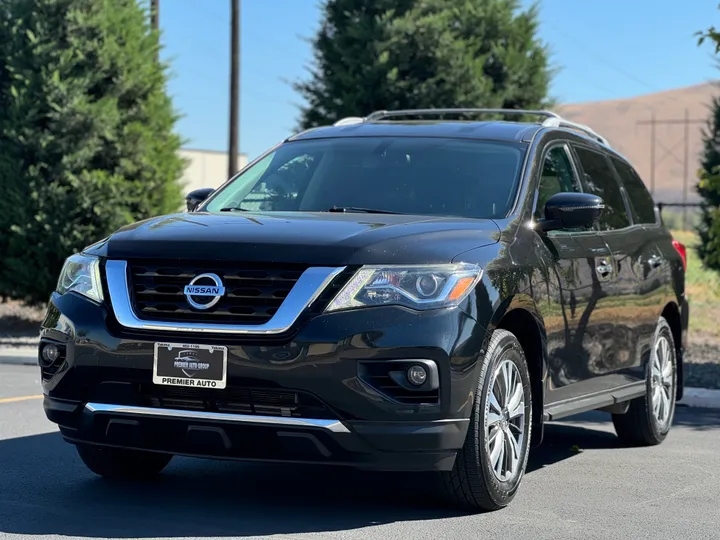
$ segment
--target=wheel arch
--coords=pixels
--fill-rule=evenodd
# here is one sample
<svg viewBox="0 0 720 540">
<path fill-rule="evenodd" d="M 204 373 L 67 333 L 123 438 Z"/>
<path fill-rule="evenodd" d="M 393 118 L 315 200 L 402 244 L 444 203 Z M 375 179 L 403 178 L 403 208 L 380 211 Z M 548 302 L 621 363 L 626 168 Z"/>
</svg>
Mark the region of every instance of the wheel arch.
<svg viewBox="0 0 720 540">
<path fill-rule="evenodd" d="M 669 324 L 673 337 L 676 352 L 677 366 L 677 375 L 676 400 L 681 400 L 684 393 L 684 351 L 682 335 L 682 320 L 679 305 L 675 302 L 671 301 L 666 304 L 663 309 L 661 315 Z"/>
<path fill-rule="evenodd" d="M 545 384 L 547 369 L 547 339 L 543 319 L 532 298 L 525 294 L 517 294 L 505 301 L 495 310 L 491 325 L 491 330 L 500 329 L 508 330 L 516 336 L 522 347 L 527 360 L 531 380 L 533 400 L 533 423 L 531 445 L 536 446 L 542 443 L 544 419 L 544 404 Z"/>
</svg>

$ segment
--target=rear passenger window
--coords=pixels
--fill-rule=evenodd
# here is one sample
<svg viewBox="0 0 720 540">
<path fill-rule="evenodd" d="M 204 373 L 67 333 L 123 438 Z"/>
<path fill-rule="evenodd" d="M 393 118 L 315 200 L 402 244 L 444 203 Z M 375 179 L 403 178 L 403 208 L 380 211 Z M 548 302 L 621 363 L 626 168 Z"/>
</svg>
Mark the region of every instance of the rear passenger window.
<svg viewBox="0 0 720 540">
<path fill-rule="evenodd" d="M 639 223 L 650 224 L 656 223 L 655 204 L 650 194 L 642 180 L 634 169 L 626 163 L 616 158 L 611 158 L 614 166 L 617 171 L 624 186 L 632 207 Z"/>
<path fill-rule="evenodd" d="M 579 192 L 578 183 L 572 168 L 569 156 L 564 146 L 555 146 L 548 151 L 544 159 L 538 191 L 538 196 L 535 214 L 537 218 L 544 218 L 545 204 L 550 197 L 561 192 Z"/>
<path fill-rule="evenodd" d="M 586 191 L 601 197 L 605 203 L 605 207 L 598 223 L 599 229 L 605 231 L 625 228 L 629 226 L 630 222 L 618 182 L 608 160 L 603 154 L 580 147 L 575 147 L 580 162 L 584 172 Z"/>
</svg>

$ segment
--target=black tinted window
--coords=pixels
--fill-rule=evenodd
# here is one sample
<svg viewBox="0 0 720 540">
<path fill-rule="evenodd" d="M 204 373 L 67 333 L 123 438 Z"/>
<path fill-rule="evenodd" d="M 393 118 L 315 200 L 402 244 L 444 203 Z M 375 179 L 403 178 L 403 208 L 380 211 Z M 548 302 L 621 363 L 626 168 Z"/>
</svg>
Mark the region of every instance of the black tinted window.
<svg viewBox="0 0 720 540">
<path fill-rule="evenodd" d="M 608 230 L 619 229 L 629 226 L 630 222 L 618 183 L 608 161 L 603 154 L 580 147 L 575 147 L 578 157 L 584 172 L 586 191 L 599 196 L 604 200 L 605 207 L 599 221 L 599 230 Z"/>
<path fill-rule="evenodd" d="M 611 158 L 624 186 L 636 217 L 636 222 L 645 223 L 655 223 L 656 219 L 653 200 L 642 180 L 634 169 L 626 163 L 616 158 Z"/>
<path fill-rule="evenodd" d="M 514 203 L 526 146 L 513 143 L 432 138 L 374 137 L 356 137 L 297 141 L 284 144 L 264 158 L 246 169 L 212 199 L 205 210 L 215 212 L 228 207 L 261 211 L 325 211 L 334 206 L 370 208 L 403 213 L 488 218 L 505 217 Z"/>
<path fill-rule="evenodd" d="M 577 180 L 574 174 L 569 157 L 563 146 L 555 146 L 548 151 L 545 157 L 541 174 L 538 191 L 538 198 L 536 206 L 536 217 L 544 219 L 545 204 L 550 197 L 561 192 L 579 192 Z"/>
</svg>

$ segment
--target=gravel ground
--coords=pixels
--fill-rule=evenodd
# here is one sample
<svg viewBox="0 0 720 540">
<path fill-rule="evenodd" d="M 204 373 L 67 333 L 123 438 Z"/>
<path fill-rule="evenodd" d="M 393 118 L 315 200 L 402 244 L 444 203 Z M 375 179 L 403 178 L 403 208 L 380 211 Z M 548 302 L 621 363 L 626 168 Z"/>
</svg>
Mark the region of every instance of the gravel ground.
<svg viewBox="0 0 720 540">
<path fill-rule="evenodd" d="M 690 341 L 686 355 L 685 372 L 685 385 L 689 387 L 697 387 L 713 389 L 720 389 L 720 343 L 716 342 L 704 341 L 699 343 Z"/>
<path fill-rule="evenodd" d="M 10 300 L 6 301 L 0 300 L 0 347 L 12 347 L 32 345 L 36 342 L 40 324 L 44 315 L 45 307 L 31 307 L 25 306 L 19 302 Z"/>
<path fill-rule="evenodd" d="M 34 308 L 25 306 L 18 302 L 12 301 L 0 302 L 0 348 L 12 348 L 34 346 L 37 341 L 38 329 L 44 314 L 44 307 Z M 685 385 L 689 387 L 697 387 L 715 389 L 720 389 L 720 341 L 716 339 L 706 338 L 694 340 L 691 333 L 690 342 L 686 357 Z"/>
<path fill-rule="evenodd" d="M 12 300 L 8 300 L 4 301 L 0 300 L 0 335 L 23 335 L 36 332 L 39 325 L 43 318 L 45 310 L 45 306 L 34 307 L 26 306 L 20 302 Z"/>
</svg>

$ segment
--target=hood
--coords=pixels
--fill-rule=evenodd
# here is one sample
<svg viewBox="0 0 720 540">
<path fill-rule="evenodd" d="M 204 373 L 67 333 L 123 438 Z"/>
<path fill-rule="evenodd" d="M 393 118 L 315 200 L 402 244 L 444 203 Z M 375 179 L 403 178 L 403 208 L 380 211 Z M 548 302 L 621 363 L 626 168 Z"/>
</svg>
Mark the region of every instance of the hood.
<svg viewBox="0 0 720 540">
<path fill-rule="evenodd" d="M 199 212 L 174 214 L 141 221 L 122 228 L 105 240 L 90 247 L 87 252 L 114 259 L 205 259 L 221 261 L 280 262 L 320 265 L 446 263 L 465 251 L 498 242 L 500 230 L 493 220 L 488 220 L 388 214 L 272 212 L 214 214 Z"/>
</svg>

